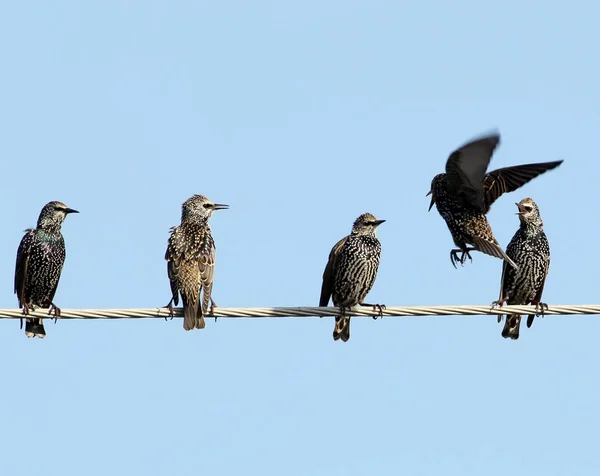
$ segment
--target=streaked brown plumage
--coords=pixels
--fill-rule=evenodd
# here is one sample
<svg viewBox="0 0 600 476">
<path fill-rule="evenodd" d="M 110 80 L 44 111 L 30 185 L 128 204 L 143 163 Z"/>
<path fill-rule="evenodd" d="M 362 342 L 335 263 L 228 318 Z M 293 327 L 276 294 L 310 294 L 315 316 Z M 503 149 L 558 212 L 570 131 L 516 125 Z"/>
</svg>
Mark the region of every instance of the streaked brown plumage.
<svg viewBox="0 0 600 476">
<path fill-rule="evenodd" d="M 528 164 L 502 168 L 486 173 L 490 160 L 500 140 L 499 134 L 491 134 L 474 140 L 459 148 L 450 155 L 446 164 L 446 173 L 436 175 L 432 181 L 430 193 L 432 197 L 429 209 L 435 204 L 440 214 L 446 222 L 457 248 L 452 250 L 450 254 L 453 265 L 459 262 L 463 265 L 467 257 L 471 260 L 470 251 L 477 250 L 504 260 L 514 267 L 517 265 L 508 257 L 495 238 L 485 215 L 495 200 L 505 193 L 512 192 L 539 175 L 560 165 L 563 161 Z"/>
<path fill-rule="evenodd" d="M 504 264 L 502 273 L 499 299 L 492 304 L 501 306 L 505 302 L 509 305 L 518 305 L 535 304 L 537 312 L 542 315 L 547 305 L 541 302 L 545 281 L 549 270 L 550 260 L 550 250 L 549 243 L 543 229 L 543 224 L 537 204 L 530 198 L 526 198 L 517 203 L 520 226 L 507 247 L 506 253 L 519 267 L 518 271 Z M 506 321 L 502 333 L 504 338 L 518 339 L 521 317 L 520 315 L 506 315 Z M 528 315 L 527 328 L 531 327 L 535 314 Z M 501 321 L 502 316 L 498 316 L 498 322 Z"/>
<path fill-rule="evenodd" d="M 183 326 L 185 330 L 200 329 L 205 327 L 204 315 L 208 312 L 209 303 L 211 303 L 211 312 L 215 304 L 211 296 L 213 284 L 216 249 L 208 222 L 214 210 L 227 209 L 229 205 L 215 204 L 202 195 L 195 195 L 183 203 L 181 225 L 172 228 L 165 256 L 172 294 L 172 298 L 168 305 L 171 315 L 173 314 L 172 304 L 178 305 L 180 293 L 182 298 L 184 310 L 184 319 Z M 200 289 L 202 289 L 202 302 L 200 305 Z"/>
<path fill-rule="evenodd" d="M 334 340 L 348 341 L 350 334 L 350 317 L 344 316 L 344 311 L 356 305 L 371 306 L 378 309 L 380 316 L 385 306 L 364 303 L 365 298 L 375 282 L 379 264 L 381 251 L 381 245 L 376 236 L 376 228 L 386 220 L 378 220 L 372 215 L 367 213 L 358 217 L 354 223 L 351 234 L 340 240 L 331 250 L 328 261 L 324 271 L 319 305 L 323 307 L 327 306 L 331 296 L 334 305 L 341 308 L 342 316 L 336 317 L 333 335 Z"/>
</svg>

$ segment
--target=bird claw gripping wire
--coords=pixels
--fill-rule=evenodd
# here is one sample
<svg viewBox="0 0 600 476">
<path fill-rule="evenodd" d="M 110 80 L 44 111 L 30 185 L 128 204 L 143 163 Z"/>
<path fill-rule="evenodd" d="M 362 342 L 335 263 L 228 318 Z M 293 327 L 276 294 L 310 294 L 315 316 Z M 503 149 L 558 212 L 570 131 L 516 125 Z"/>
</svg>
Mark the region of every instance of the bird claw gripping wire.
<svg viewBox="0 0 600 476">
<path fill-rule="evenodd" d="M 377 304 L 359 303 L 360 306 L 371 307 L 372 307 L 373 311 L 378 313 L 377 314 L 377 315 L 371 317 L 375 320 L 379 318 L 383 318 L 383 312 L 386 308 L 386 306 L 385 305 Z"/>
<path fill-rule="evenodd" d="M 490 311 L 496 308 L 497 307 L 502 307 L 507 300 L 507 298 L 503 298 L 492 302 L 491 304 Z M 502 318 L 502 315 L 498 315 L 497 321 L 498 323 L 501 322 Z"/>
<path fill-rule="evenodd" d="M 544 317 L 546 309 L 547 311 L 549 306 L 545 303 L 537 301 L 532 301 L 532 304 L 535 304 L 536 317 Z"/>
</svg>

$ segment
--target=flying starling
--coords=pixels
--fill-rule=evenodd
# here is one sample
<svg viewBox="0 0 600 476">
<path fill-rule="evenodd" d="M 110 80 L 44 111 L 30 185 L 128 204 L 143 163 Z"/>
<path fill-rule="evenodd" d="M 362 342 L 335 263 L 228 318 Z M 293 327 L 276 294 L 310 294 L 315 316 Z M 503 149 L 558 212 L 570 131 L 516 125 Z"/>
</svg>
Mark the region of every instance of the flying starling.
<svg viewBox="0 0 600 476">
<path fill-rule="evenodd" d="M 450 251 L 451 262 L 456 268 L 456 263 L 464 264 L 467 257 L 472 260 L 469 252 L 475 250 L 503 259 L 514 267 L 518 266 L 504 252 L 495 238 L 486 217 L 492 203 L 504 193 L 512 192 L 539 175 L 560 165 L 563 161 L 528 164 L 503 168 L 486 173 L 490 160 L 500 140 L 499 134 L 491 134 L 474 140 L 462 146 L 450 155 L 446 164 L 446 173 L 436 175 L 432 180 L 430 193 L 432 196 L 429 211 L 435 203 L 440 214 L 446 222 L 457 248 Z"/>
<path fill-rule="evenodd" d="M 29 310 L 34 311 L 36 306 L 43 308 L 50 308 L 48 315 L 54 314 L 55 318 L 60 316 L 60 309 L 53 301 L 57 288 L 66 256 L 65 244 L 61 231 L 61 226 L 68 213 L 78 213 L 78 211 L 67 207 L 64 203 L 53 201 L 45 205 L 39 216 L 36 229 L 27 229 L 19 245 L 16 258 L 14 290 L 18 297 L 19 307 L 23 309 L 23 315 L 29 315 Z M 42 318 L 26 318 L 25 336 L 44 338 L 46 335 Z"/>
<path fill-rule="evenodd" d="M 376 228 L 386 220 L 377 220 L 372 214 L 366 213 L 358 217 L 354 223 L 351 234 L 340 240 L 331 250 L 328 261 L 323 274 L 323 280 L 319 306 L 326 307 L 331 296 L 334 305 L 340 308 L 342 316 L 335 318 L 335 327 L 333 333 L 333 340 L 341 339 L 345 342 L 350 338 L 350 318 L 344 315 L 346 310 L 356 305 L 369 306 L 378 309 L 380 317 L 385 306 L 364 303 L 365 298 L 375 282 L 381 254 L 381 245 L 376 235 Z"/>
<path fill-rule="evenodd" d="M 204 315 L 208 312 L 209 301 L 211 305 L 210 313 L 216 305 L 211 297 L 216 253 L 215 245 L 208 222 L 212 214 L 216 210 L 227 209 L 229 205 L 215 204 L 202 195 L 195 195 L 183 203 L 182 208 L 181 225 L 172 228 L 165 257 L 172 294 L 172 298 L 167 306 L 172 317 L 173 309 L 172 304 L 178 305 L 180 293 L 183 301 L 184 313 L 183 326 L 185 330 L 200 329 L 205 327 Z M 202 303 L 200 306 L 200 287 L 203 291 Z"/>
<path fill-rule="evenodd" d="M 535 304 L 537 314 L 543 314 L 548 305 L 541 302 L 543 290 L 550 263 L 550 250 L 548 241 L 543 228 L 543 224 L 537 204 L 530 198 L 526 198 L 517 203 L 520 227 L 511 240 L 506 250 L 507 255 L 519 266 L 518 270 L 513 269 L 504 262 L 503 267 L 499 300 L 494 302 L 493 306 L 497 305 L 501 306 L 506 302 L 510 305 L 520 305 Z M 504 338 L 518 339 L 521 315 L 507 315 L 505 325 L 502 332 Z M 527 328 L 532 326 L 535 315 L 528 315 Z M 498 316 L 499 323 L 503 316 Z"/>
</svg>

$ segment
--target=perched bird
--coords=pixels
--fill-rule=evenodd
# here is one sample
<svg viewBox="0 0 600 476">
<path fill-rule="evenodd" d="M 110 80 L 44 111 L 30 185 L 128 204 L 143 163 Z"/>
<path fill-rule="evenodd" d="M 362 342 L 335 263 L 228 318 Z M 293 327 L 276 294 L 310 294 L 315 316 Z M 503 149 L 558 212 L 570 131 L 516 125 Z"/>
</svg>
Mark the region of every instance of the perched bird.
<svg viewBox="0 0 600 476">
<path fill-rule="evenodd" d="M 172 294 L 172 298 L 167 306 L 172 317 L 173 311 L 172 303 L 178 306 L 180 293 L 183 301 L 184 313 L 183 326 L 185 330 L 205 328 L 205 321 L 203 316 L 207 314 L 209 302 L 211 303 L 211 314 L 215 304 L 211 297 L 216 253 L 215 245 L 208 222 L 214 210 L 228 209 L 228 205 L 220 204 L 215 204 L 202 195 L 194 195 L 183 203 L 182 208 L 181 225 L 172 228 L 165 256 Z M 200 305 L 200 287 L 203 291 L 202 302 Z"/>
<path fill-rule="evenodd" d="M 60 309 L 53 301 L 57 288 L 66 256 L 65 244 L 61 231 L 61 226 L 67 214 L 79 212 L 58 201 L 52 201 L 44 206 L 39 216 L 36 229 L 26 229 L 18 248 L 16 260 L 14 286 L 14 291 L 18 296 L 19 307 L 23 309 L 23 315 L 29 315 L 29 310 L 34 311 L 36 306 L 43 308 L 50 308 L 48 315 L 54 314 L 55 318 L 60 316 Z M 46 335 L 42 318 L 26 318 L 25 336 L 44 338 Z"/>
<path fill-rule="evenodd" d="M 372 214 L 366 213 L 359 216 L 354 223 L 351 234 L 340 240 L 331 250 L 328 261 L 323 274 L 320 302 L 320 307 L 326 307 L 331 296 L 334 306 L 340 307 L 342 316 L 335 318 L 335 327 L 333 333 L 334 340 L 342 339 L 345 343 L 350 338 L 350 317 L 343 315 L 346 310 L 356 305 L 367 306 L 378 308 L 380 317 L 385 306 L 364 303 L 365 298 L 375 282 L 381 254 L 381 245 L 376 235 L 376 228 L 386 220 L 377 220 Z"/>
<path fill-rule="evenodd" d="M 537 204 L 530 198 L 526 198 L 517 203 L 520 227 L 511 240 L 506 250 L 507 255 L 519 266 L 518 270 L 511 268 L 504 262 L 503 267 L 499 300 L 494 302 L 493 306 L 501 306 L 506 302 L 510 305 L 520 305 L 535 304 L 537 314 L 543 314 L 548 305 L 541 302 L 545 281 L 549 270 L 550 260 L 550 250 L 548 241 L 543 228 L 543 224 Z M 502 337 L 518 340 L 521 315 L 507 315 Z M 535 316 L 528 315 L 527 328 L 531 327 Z M 498 316 L 499 323 L 502 316 Z"/>
<path fill-rule="evenodd" d="M 436 204 L 438 211 L 446 222 L 457 248 L 450 251 L 451 263 L 456 267 L 456 263 L 464 264 L 467 257 L 472 260 L 469 252 L 475 250 L 503 259 L 516 269 L 516 264 L 502 249 L 495 238 L 486 217 L 492 203 L 504 193 L 512 192 L 539 175 L 560 165 L 563 161 L 528 164 L 503 168 L 486 173 L 490 160 L 500 140 L 500 134 L 492 134 L 474 140 L 462 146 L 450 155 L 446 164 L 446 173 L 438 174 L 433 178 L 430 191 L 427 195 L 432 195 L 429 211 Z"/>
</svg>

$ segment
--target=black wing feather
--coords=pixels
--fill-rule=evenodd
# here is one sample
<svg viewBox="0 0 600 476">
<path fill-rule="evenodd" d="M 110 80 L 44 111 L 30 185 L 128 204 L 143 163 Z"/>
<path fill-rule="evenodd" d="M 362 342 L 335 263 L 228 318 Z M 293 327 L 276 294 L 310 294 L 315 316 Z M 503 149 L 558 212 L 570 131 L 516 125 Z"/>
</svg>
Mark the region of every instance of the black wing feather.
<svg viewBox="0 0 600 476">
<path fill-rule="evenodd" d="M 484 206 L 484 180 L 489 163 L 494 152 L 500 141 L 500 135 L 496 133 L 491 135 L 481 137 L 464 145 L 452 153 L 449 157 L 446 164 L 446 171 L 449 189 L 452 194 L 466 206 L 474 208 L 478 210 L 483 210 Z"/>
</svg>

